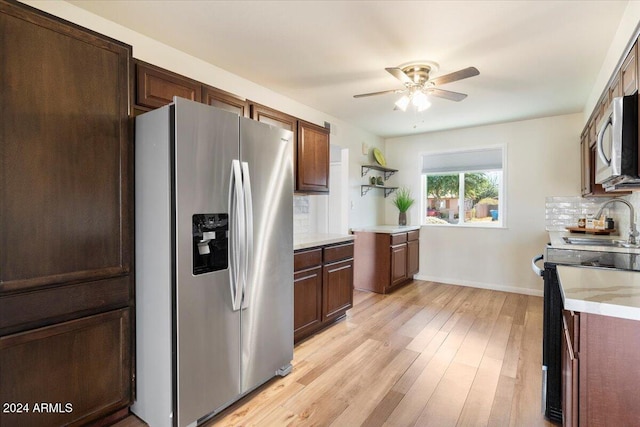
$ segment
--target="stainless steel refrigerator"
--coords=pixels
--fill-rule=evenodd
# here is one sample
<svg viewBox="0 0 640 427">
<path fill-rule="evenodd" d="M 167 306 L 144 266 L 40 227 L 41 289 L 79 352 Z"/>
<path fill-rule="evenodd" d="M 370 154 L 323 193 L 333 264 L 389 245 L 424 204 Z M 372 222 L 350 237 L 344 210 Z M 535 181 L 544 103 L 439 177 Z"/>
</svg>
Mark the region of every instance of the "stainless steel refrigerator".
<svg viewBox="0 0 640 427">
<path fill-rule="evenodd" d="M 254 121 L 214 107 L 174 97 L 172 104 L 138 116 L 135 121 L 136 263 L 136 396 L 132 411 L 152 426 L 190 426 L 202 423 L 250 391 L 277 375 L 285 376 L 290 370 L 293 353 L 293 176 L 291 132 Z"/>
</svg>

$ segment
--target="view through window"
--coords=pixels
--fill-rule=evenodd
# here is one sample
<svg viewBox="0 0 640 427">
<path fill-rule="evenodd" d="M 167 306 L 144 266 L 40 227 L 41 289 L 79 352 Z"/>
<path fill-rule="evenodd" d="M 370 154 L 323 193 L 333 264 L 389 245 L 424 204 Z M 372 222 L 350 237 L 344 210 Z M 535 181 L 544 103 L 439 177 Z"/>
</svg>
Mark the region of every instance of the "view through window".
<svg viewBox="0 0 640 427">
<path fill-rule="evenodd" d="M 502 149 L 479 150 L 432 154 L 423 156 L 423 198 L 425 209 L 424 224 L 464 224 L 494 227 L 502 225 L 503 187 Z"/>
</svg>

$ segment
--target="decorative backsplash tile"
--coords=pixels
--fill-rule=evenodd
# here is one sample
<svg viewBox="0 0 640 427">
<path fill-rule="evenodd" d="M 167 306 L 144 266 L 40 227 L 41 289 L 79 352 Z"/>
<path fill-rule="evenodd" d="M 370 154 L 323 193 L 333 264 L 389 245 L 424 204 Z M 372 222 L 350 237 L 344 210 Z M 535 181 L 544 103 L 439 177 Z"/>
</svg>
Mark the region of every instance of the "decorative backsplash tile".
<svg viewBox="0 0 640 427">
<path fill-rule="evenodd" d="M 309 197 L 308 195 L 294 195 L 293 202 L 294 224 L 294 234 L 306 234 L 310 232 L 311 228 L 310 220 Z"/>
<path fill-rule="evenodd" d="M 577 196 L 571 197 L 546 197 L 545 220 L 545 227 L 547 231 L 563 231 L 567 227 L 576 227 L 579 218 L 586 218 L 587 215 L 595 213 L 601 204 L 610 198 L 584 198 Z M 613 215 L 614 209 L 611 209 L 610 215 Z"/>
<path fill-rule="evenodd" d="M 309 195 L 294 195 L 293 200 L 294 214 L 309 214 Z"/>
</svg>

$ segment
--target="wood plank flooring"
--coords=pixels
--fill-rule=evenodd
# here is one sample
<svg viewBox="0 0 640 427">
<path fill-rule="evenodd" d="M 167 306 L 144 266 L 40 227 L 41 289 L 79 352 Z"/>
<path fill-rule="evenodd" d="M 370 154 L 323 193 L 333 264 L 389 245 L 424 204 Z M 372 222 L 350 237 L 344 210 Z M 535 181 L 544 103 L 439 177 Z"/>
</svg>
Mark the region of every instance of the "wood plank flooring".
<svg viewBox="0 0 640 427">
<path fill-rule="evenodd" d="M 353 307 L 345 319 L 296 346 L 294 353 L 293 372 L 285 378 L 274 379 L 216 417 L 208 426 L 494 426 L 553 426 L 541 414 L 541 376 L 542 298 L 431 282 L 416 281 L 388 295 L 355 291 Z M 130 416 L 117 427 L 135 427 L 144 424 Z"/>
</svg>

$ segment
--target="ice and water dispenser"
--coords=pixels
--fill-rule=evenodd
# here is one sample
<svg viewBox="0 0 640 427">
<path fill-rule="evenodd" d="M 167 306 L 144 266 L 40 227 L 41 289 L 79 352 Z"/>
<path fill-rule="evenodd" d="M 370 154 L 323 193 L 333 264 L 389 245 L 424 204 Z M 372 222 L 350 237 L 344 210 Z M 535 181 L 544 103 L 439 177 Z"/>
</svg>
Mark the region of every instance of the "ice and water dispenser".
<svg viewBox="0 0 640 427">
<path fill-rule="evenodd" d="M 226 269 L 228 266 L 228 214 L 196 214 L 192 216 L 193 257 L 193 274 L 197 275 L 214 271 Z"/>
</svg>

